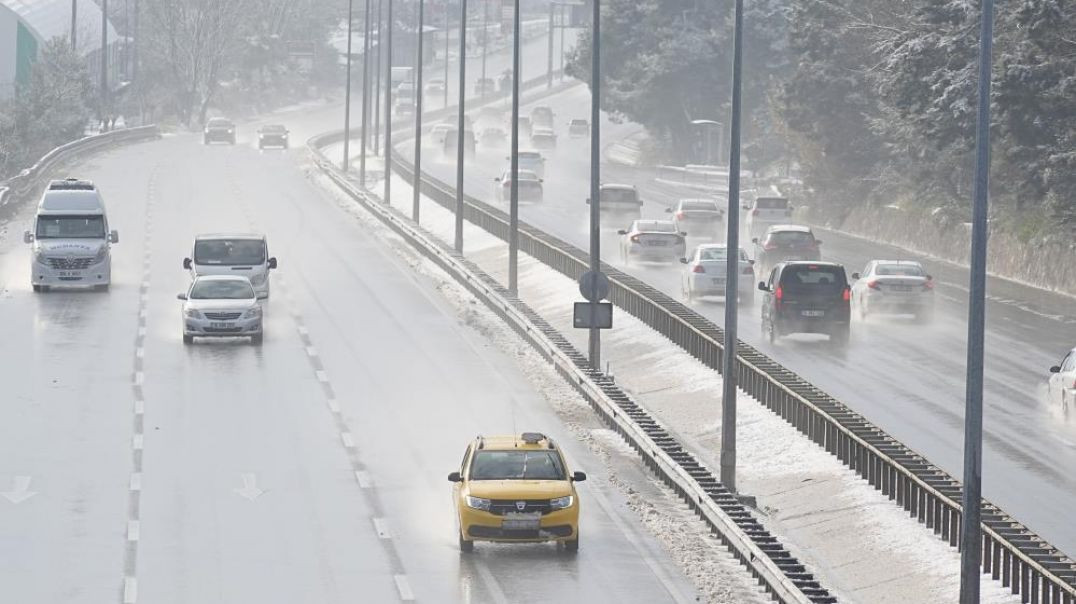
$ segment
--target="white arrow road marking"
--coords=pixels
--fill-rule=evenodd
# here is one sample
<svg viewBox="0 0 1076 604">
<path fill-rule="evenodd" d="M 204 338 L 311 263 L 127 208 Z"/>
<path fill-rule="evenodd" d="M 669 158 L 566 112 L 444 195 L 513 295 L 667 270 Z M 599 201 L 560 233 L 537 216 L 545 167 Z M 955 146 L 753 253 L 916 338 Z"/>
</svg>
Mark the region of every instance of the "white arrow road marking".
<svg viewBox="0 0 1076 604">
<path fill-rule="evenodd" d="M 255 500 L 265 492 L 257 487 L 257 479 L 254 473 L 242 473 L 243 488 L 239 489 L 234 489 L 234 492 L 243 497 L 251 501 Z"/>
<path fill-rule="evenodd" d="M 14 504 L 18 504 L 34 496 L 38 492 L 28 491 L 32 478 L 31 476 L 16 476 L 13 480 L 13 485 L 12 490 L 8 492 L 0 493 L 1 495 Z"/>
</svg>

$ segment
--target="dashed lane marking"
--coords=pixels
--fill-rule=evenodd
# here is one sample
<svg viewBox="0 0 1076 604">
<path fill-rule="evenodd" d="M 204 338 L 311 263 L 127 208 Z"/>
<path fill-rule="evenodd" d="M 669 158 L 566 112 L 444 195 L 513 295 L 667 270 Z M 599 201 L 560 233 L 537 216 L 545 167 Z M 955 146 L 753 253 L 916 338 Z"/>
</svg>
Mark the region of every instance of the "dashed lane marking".
<svg viewBox="0 0 1076 604">
<path fill-rule="evenodd" d="M 375 531 L 380 539 L 391 539 L 392 536 L 386 519 L 376 517 L 372 519 L 375 529 Z"/>
<path fill-rule="evenodd" d="M 415 597 L 408 580 L 407 576 L 402 574 L 396 574 L 394 578 L 401 601 L 414 601 Z"/>
</svg>

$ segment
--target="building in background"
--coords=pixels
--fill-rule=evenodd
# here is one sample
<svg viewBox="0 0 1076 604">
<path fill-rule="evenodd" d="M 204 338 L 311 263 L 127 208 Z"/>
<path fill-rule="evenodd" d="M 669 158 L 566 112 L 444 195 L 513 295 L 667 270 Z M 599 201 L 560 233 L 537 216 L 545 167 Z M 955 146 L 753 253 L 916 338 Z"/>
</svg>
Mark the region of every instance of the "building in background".
<svg viewBox="0 0 1076 604">
<path fill-rule="evenodd" d="M 72 0 L 0 0 L 0 98 L 11 96 L 18 85 L 28 83 L 39 49 L 48 41 L 56 37 L 70 39 Z M 86 62 L 90 79 L 96 87 L 100 85 L 101 37 L 102 14 L 99 6 L 92 0 L 77 0 L 76 49 Z M 129 78 L 125 70 L 128 63 L 125 59 L 127 40 L 118 35 L 110 22 L 108 28 L 109 45 L 106 56 L 109 66 L 109 88 L 120 88 Z"/>
</svg>

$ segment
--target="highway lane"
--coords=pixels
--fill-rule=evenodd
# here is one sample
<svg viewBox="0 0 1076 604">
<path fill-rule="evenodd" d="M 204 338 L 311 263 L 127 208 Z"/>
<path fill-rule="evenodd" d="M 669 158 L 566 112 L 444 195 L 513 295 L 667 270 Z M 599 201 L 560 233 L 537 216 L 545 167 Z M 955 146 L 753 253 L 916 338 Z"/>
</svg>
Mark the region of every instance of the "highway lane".
<svg viewBox="0 0 1076 604">
<path fill-rule="evenodd" d="M 31 476 L 33 496 L 17 505 L 0 499 L 0 582 L 11 601 L 120 602 L 125 592 L 145 602 L 287 602 L 398 601 L 412 595 L 420 601 L 671 601 L 693 599 L 692 588 L 605 480 L 602 461 L 572 436 L 514 363 L 467 326 L 437 292 L 437 283 L 416 274 L 307 178 L 300 150 L 258 153 L 244 126 L 238 146 L 202 146 L 196 134 L 115 150 L 71 168 L 70 173 L 94 179 L 106 194 L 111 222 L 122 234 L 115 252 L 115 284 L 108 294 L 61 292 L 35 296 L 28 287 L 28 249 L 13 235 L 29 217 L 23 210 L 2 243 L 3 335 L 11 343 L 1 351 L 7 402 L 0 410 L 0 484 L 5 492 L 16 476 Z M 549 546 L 483 546 L 471 557 L 458 553 L 446 478 L 474 434 L 542 429 L 562 443 L 574 465 L 594 477 L 583 485 L 582 551 L 574 558 Z M 267 309 L 267 335 L 260 349 L 241 341 L 181 344 L 178 294 L 188 279 L 180 264 L 198 231 L 264 230 L 280 263 Z M 132 448 L 141 460 L 138 477 L 133 477 Z"/>
<path fill-rule="evenodd" d="M 761 337 L 758 309 L 741 312 L 741 337 L 852 407 L 953 475 L 961 476 L 965 348 L 966 270 L 922 259 L 939 280 L 937 321 L 926 327 L 903 318 L 877 319 L 854 323 L 852 345 L 842 352 L 829 345 L 824 336 L 793 336 L 771 345 Z M 1071 521 L 1071 502 L 1076 500 L 1076 480 L 1070 470 L 1076 462 L 1076 420 L 1043 402 L 1040 392 L 1046 369 L 1068 348 L 1074 317 L 1062 299 L 991 279 L 987 342 L 984 478 L 984 495 L 1066 552 L 1076 554 L 1076 534 Z M 572 117 L 586 117 L 590 93 L 582 86 L 542 101 L 555 109 L 561 136 L 557 150 L 547 153 L 544 202 L 521 204 L 521 219 L 586 249 L 589 145 L 587 139 L 569 139 L 561 123 Z M 662 219 L 678 197 L 699 196 L 697 192 L 656 182 L 654 171 L 607 163 L 603 167 L 603 181 L 637 184 L 645 201 L 643 216 Z M 625 268 L 619 257 L 619 237 L 609 229 L 602 234 L 603 259 L 682 300 L 680 265 L 636 264 Z M 822 256 L 845 263 L 850 273 L 859 270 L 870 258 L 911 256 L 894 248 L 826 231 Z M 493 201 L 493 179 L 504 168 L 503 149 L 482 149 L 467 170 L 467 193 Z M 608 144 L 640 131 L 636 125 L 603 121 L 603 142 Z M 694 303 L 694 309 L 721 325 L 724 311 L 721 299 L 704 299 Z M 444 161 L 426 162 L 426 170 L 443 181 L 454 182 L 454 164 Z M 1017 305 L 1008 301 L 1023 297 L 1030 299 Z M 400 152 L 411 153 L 402 143 Z"/>
</svg>

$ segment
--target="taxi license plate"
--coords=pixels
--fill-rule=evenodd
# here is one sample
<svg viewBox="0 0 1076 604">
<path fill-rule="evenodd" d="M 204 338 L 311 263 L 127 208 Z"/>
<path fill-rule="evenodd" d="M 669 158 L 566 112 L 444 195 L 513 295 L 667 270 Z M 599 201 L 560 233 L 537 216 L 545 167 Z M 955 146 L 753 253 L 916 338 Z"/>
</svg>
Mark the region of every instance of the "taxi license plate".
<svg viewBox="0 0 1076 604">
<path fill-rule="evenodd" d="M 502 529 L 509 530 L 538 530 L 540 527 L 540 514 L 508 514 L 502 521 Z"/>
<path fill-rule="evenodd" d="M 210 328 L 217 329 L 227 329 L 235 327 L 232 323 L 227 322 L 210 322 Z"/>
<path fill-rule="evenodd" d="M 800 315 L 807 317 L 822 317 L 825 315 L 825 311 L 821 310 L 803 310 Z"/>
</svg>

